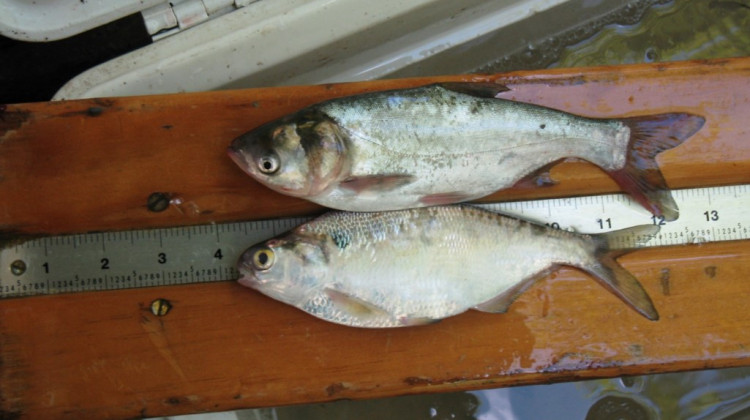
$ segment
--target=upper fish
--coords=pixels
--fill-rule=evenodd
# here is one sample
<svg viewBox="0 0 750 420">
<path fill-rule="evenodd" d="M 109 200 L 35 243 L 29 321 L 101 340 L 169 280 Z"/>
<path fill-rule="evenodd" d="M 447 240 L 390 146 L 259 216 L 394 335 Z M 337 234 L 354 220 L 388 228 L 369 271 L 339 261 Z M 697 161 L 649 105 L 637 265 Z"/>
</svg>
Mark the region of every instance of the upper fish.
<svg viewBox="0 0 750 420">
<path fill-rule="evenodd" d="M 659 318 L 650 298 L 636 278 L 617 263 L 614 258 L 629 250 L 610 249 L 615 239 L 625 234 L 633 238 L 636 245 L 647 241 L 660 229 L 654 225 L 636 226 L 625 232 L 613 232 L 596 235 L 584 235 L 533 224 L 466 205 L 452 205 L 383 212 L 329 212 L 280 236 L 251 247 L 240 257 L 238 264 L 241 284 L 328 321 L 354 327 L 384 328 L 426 324 L 473 309 L 488 312 L 505 312 L 514 300 L 536 281 L 562 265 L 574 266 L 584 270 L 639 313 L 653 321 Z"/>
<path fill-rule="evenodd" d="M 589 161 L 607 172 L 623 189 L 652 213 L 669 221 L 678 218 L 678 210 L 655 159 L 658 154 L 680 144 L 704 126 L 704 118 L 686 113 L 670 113 L 619 119 L 593 119 L 531 104 L 496 98 L 506 88 L 498 84 L 465 82 L 435 84 L 409 89 L 376 92 L 328 100 L 261 126 L 235 139 L 228 150 L 230 157 L 249 175 L 278 192 L 304 198 L 330 208 L 353 211 L 382 211 L 452 203 L 475 199 L 535 178 L 563 158 L 574 157 Z"/>
</svg>

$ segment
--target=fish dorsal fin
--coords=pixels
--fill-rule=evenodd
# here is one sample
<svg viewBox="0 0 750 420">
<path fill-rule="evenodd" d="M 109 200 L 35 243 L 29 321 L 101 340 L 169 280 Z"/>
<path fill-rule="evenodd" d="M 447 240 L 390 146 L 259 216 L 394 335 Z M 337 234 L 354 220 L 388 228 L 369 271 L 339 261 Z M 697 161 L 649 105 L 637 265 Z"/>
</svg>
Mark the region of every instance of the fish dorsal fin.
<svg viewBox="0 0 750 420">
<path fill-rule="evenodd" d="M 477 97 L 486 98 L 496 98 L 498 94 L 511 90 L 507 86 L 500 84 L 489 82 L 447 82 L 438 84 L 438 85 L 448 90 Z"/>
<path fill-rule="evenodd" d="M 355 318 L 362 319 L 366 319 L 374 317 L 386 317 L 391 318 L 391 315 L 385 310 L 371 303 L 336 289 L 326 288 L 324 291 L 334 306 L 343 312 Z"/>
<path fill-rule="evenodd" d="M 525 278 L 497 296 L 492 298 L 487 301 L 475 306 L 473 309 L 484 312 L 495 313 L 506 313 L 509 307 L 517 298 L 537 281 L 545 277 L 550 273 L 558 268 L 558 265 L 553 265 L 541 271 L 533 274 Z"/>
</svg>

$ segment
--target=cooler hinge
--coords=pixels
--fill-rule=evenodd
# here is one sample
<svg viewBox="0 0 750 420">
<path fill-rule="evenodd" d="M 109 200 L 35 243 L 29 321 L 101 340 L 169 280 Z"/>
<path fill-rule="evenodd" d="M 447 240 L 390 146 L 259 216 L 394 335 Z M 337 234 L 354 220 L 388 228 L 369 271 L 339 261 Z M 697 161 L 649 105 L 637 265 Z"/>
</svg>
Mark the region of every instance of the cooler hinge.
<svg viewBox="0 0 750 420">
<path fill-rule="evenodd" d="M 245 6 L 259 0 L 174 0 L 141 11 L 147 29 L 153 40 L 156 41 L 185 29 Z"/>
</svg>

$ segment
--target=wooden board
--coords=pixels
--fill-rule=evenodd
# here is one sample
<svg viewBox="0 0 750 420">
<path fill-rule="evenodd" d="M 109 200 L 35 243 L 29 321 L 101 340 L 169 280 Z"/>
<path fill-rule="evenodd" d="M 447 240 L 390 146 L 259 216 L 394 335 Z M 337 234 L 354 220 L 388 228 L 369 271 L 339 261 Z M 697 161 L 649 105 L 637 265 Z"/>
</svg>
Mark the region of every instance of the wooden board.
<svg viewBox="0 0 750 420">
<path fill-rule="evenodd" d="M 392 330 L 359 330 L 329 324 L 243 288 L 232 282 L 0 300 L 0 418 L 130 418 L 353 398 L 361 398 L 713 367 L 748 365 L 750 320 L 744 305 L 750 288 L 750 241 L 641 250 L 620 260 L 642 281 L 662 316 L 658 323 L 644 320 L 578 270 L 563 269 L 529 289 L 504 316 L 472 312 L 430 326 Z M 234 137 L 264 122 L 321 99 L 362 91 L 418 85 L 439 80 L 497 81 L 512 88 L 504 96 L 592 116 L 626 116 L 683 110 L 706 116 L 707 124 L 692 140 L 658 158 L 669 183 L 674 188 L 750 183 L 750 143 L 745 126 L 750 110 L 750 58 L 697 63 L 681 63 L 388 81 L 348 84 L 13 105 L 0 107 L 0 226 L 6 239 L 29 235 L 183 225 L 319 212 L 312 204 L 275 194 L 247 178 L 225 155 L 224 149 Z M 565 162 L 551 173 L 561 183 L 546 189 L 517 189 L 493 195 L 488 200 L 577 195 L 617 191 L 617 186 L 597 169 L 583 162 Z M 157 213 L 148 211 L 145 200 L 153 192 L 167 192 L 189 204 Z M 164 317 L 153 316 L 148 307 L 157 298 L 169 299 L 173 309 Z"/>
<path fill-rule="evenodd" d="M 497 76 L 469 76 L 381 81 L 335 85 L 280 88 L 26 104 L 5 106 L 0 118 L 0 233 L 10 234 L 46 234 L 196 224 L 309 213 L 321 209 L 303 200 L 280 195 L 249 179 L 226 155 L 226 148 L 233 138 L 263 123 L 323 99 L 366 91 L 413 86 L 441 80 L 495 81 L 512 88 L 504 97 L 558 108 L 593 117 L 628 116 L 674 111 L 689 111 L 706 117 L 707 123 L 696 136 L 678 148 L 662 154 L 658 159 L 667 180 L 672 188 L 750 182 L 750 142 L 744 140 L 747 131 L 742 123 L 750 112 L 747 90 L 749 84 L 747 60 L 724 60 L 706 64 L 682 63 L 610 68 L 519 73 Z M 616 184 L 598 169 L 582 161 L 559 164 L 552 173 L 559 185 L 543 189 L 515 189 L 492 195 L 488 200 L 577 195 L 618 191 Z M 149 212 L 145 203 L 152 192 L 166 192 L 186 203 L 159 213 Z"/>
</svg>

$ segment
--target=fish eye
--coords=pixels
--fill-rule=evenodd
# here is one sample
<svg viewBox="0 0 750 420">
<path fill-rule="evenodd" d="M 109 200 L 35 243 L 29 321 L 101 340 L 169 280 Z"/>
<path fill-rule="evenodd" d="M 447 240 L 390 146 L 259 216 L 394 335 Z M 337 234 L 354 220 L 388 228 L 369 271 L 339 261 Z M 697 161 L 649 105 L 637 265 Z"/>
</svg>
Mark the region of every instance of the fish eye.
<svg viewBox="0 0 750 420">
<path fill-rule="evenodd" d="M 278 171 L 280 165 L 278 157 L 273 154 L 267 154 L 267 155 L 260 157 L 258 161 L 258 167 L 261 172 L 265 174 L 272 174 Z"/>
<path fill-rule="evenodd" d="M 253 264 L 256 269 L 263 271 L 270 269 L 273 265 L 275 261 L 275 256 L 272 250 L 267 248 L 263 248 L 256 251 L 253 255 Z"/>
</svg>

